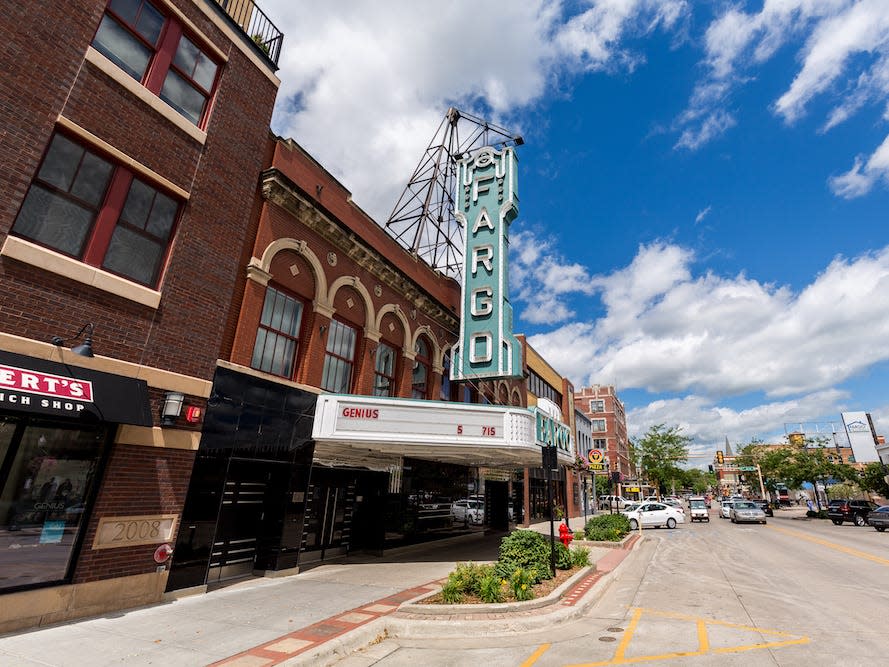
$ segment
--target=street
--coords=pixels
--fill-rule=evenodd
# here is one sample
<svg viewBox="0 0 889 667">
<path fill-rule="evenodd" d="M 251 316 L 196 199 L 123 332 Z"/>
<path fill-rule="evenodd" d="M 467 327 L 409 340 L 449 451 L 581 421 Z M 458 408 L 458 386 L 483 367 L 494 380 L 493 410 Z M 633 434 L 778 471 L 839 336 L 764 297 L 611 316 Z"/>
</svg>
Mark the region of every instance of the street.
<svg viewBox="0 0 889 667">
<path fill-rule="evenodd" d="M 885 663 L 889 642 L 883 621 L 889 602 L 889 535 L 849 524 L 835 526 L 828 521 L 798 520 L 800 510 L 781 510 L 764 525 L 736 525 L 718 518 L 718 505 L 714 504 L 709 523 L 684 524 L 675 530 L 659 529 L 645 530 L 646 540 L 599 602 L 580 620 L 530 634 L 384 640 L 341 661 L 340 666 L 468 665 L 540 667 L 571 665 L 601 666 L 623 664 L 708 665 L 873 665 Z"/>
</svg>

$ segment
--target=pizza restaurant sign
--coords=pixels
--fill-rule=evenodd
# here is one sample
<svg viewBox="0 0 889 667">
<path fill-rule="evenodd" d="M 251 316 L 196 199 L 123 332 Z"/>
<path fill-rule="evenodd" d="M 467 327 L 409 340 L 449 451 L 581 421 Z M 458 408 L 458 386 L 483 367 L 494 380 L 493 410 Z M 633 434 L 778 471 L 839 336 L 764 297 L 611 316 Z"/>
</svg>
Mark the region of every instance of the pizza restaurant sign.
<svg viewBox="0 0 889 667">
<path fill-rule="evenodd" d="M 43 411 L 52 411 L 62 414 L 76 415 L 86 408 L 86 403 L 93 403 L 93 389 L 92 382 L 4 365 L 0 365 L 0 406 L 4 406 L 26 410 L 39 408 Z"/>
</svg>

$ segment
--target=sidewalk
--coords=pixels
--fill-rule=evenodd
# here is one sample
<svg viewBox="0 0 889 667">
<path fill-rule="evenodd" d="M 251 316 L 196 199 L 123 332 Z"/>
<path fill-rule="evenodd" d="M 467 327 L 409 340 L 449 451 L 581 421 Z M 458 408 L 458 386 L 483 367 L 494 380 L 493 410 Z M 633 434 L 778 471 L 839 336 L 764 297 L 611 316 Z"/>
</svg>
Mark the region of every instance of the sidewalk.
<svg viewBox="0 0 889 667">
<path fill-rule="evenodd" d="M 323 565 L 289 577 L 277 579 L 251 579 L 201 595 L 187 597 L 156 605 L 34 630 L 0 636 L 0 667 L 48 667 L 163 664 L 167 667 L 220 664 L 241 667 L 287 663 L 295 664 L 323 652 L 327 644 L 341 655 L 374 639 L 374 622 L 397 611 L 398 605 L 433 591 L 459 561 L 496 561 L 501 535 L 478 534 L 442 543 L 412 546 L 378 557 L 357 555 L 342 563 Z M 620 550 L 596 549 L 593 555 L 599 562 L 599 576 L 617 566 L 628 552 Z M 596 581 L 585 581 L 573 598 L 572 606 Z M 548 535 L 549 522 L 531 527 Z M 582 526 L 583 517 L 570 520 L 572 528 Z"/>
</svg>

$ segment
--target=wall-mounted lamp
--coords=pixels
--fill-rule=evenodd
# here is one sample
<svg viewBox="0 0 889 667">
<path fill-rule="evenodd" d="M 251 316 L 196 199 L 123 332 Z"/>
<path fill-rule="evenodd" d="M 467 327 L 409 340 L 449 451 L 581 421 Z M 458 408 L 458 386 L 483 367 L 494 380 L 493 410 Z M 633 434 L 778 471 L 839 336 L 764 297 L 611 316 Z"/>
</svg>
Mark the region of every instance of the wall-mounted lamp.
<svg viewBox="0 0 889 667">
<path fill-rule="evenodd" d="M 320 325 L 319 330 L 322 334 L 326 331 L 327 328 L 326 325 Z"/>
<path fill-rule="evenodd" d="M 161 413 L 162 420 L 160 425 L 165 426 L 171 426 L 175 424 L 177 418 L 179 417 L 184 400 L 184 394 L 179 392 L 166 392 Z"/>
<path fill-rule="evenodd" d="M 85 332 L 83 343 L 71 348 L 71 352 L 80 356 L 89 357 L 94 357 L 92 346 L 92 337 L 95 326 L 91 323 L 87 323 L 82 327 L 80 331 L 71 338 L 65 339 L 58 336 L 54 336 L 50 339 L 52 344 L 60 347 L 70 342 L 79 339 Z"/>
</svg>

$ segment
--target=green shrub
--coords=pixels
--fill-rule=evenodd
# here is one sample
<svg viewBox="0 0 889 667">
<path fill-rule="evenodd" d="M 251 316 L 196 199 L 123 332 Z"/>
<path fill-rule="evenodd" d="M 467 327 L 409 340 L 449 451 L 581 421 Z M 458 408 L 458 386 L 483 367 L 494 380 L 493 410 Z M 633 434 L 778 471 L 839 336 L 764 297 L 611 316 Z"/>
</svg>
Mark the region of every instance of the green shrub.
<svg viewBox="0 0 889 667">
<path fill-rule="evenodd" d="M 539 533 L 529 530 L 517 530 L 502 539 L 499 549 L 499 557 L 496 566 L 496 573 L 503 578 L 511 578 L 514 572 L 518 569 L 533 573 L 533 579 L 532 583 L 551 578 L 549 562 L 550 556 L 550 549 L 549 540 Z"/>
<path fill-rule="evenodd" d="M 585 538 L 585 533 L 582 531 L 578 531 L 574 532 L 574 539 L 577 540 L 584 540 Z"/>
<path fill-rule="evenodd" d="M 576 567 L 584 567 L 590 565 L 589 555 L 590 551 L 589 548 L 577 546 L 571 550 L 572 564 Z"/>
<path fill-rule="evenodd" d="M 455 569 L 449 574 L 446 582 L 443 586 L 441 594 L 444 602 L 453 604 L 462 602 L 466 595 L 477 595 L 482 597 L 482 588 L 486 579 L 494 578 L 499 586 L 500 578 L 496 576 L 493 565 L 481 565 L 470 563 L 459 563 Z"/>
<path fill-rule="evenodd" d="M 563 543 L 559 542 L 556 545 L 556 551 L 555 564 L 557 569 L 566 570 L 571 569 L 573 562 L 571 553 L 568 548 Z"/>
<path fill-rule="evenodd" d="M 585 527 L 585 533 L 588 540 L 601 541 L 619 541 L 630 532 L 630 525 L 629 520 L 624 514 L 605 514 L 593 518 L 588 521 Z"/>
<path fill-rule="evenodd" d="M 470 562 L 466 563 L 458 563 L 456 569 L 448 576 L 453 578 L 463 593 L 473 594 L 477 594 L 479 590 L 481 580 L 493 567 L 480 565 Z"/>
<path fill-rule="evenodd" d="M 462 602 L 464 596 L 459 584 L 450 574 L 442 589 L 441 594 L 443 602 L 450 604 L 458 604 Z"/>
<path fill-rule="evenodd" d="M 519 601 L 524 601 L 534 599 L 534 594 L 532 586 L 537 580 L 535 571 L 521 568 L 515 569 L 510 578 L 510 583 L 515 599 Z"/>
<path fill-rule="evenodd" d="M 479 583 L 479 587 L 478 596 L 486 603 L 496 603 L 503 602 L 504 598 L 504 580 L 495 573 L 492 567 L 490 571 L 482 577 Z"/>
</svg>

